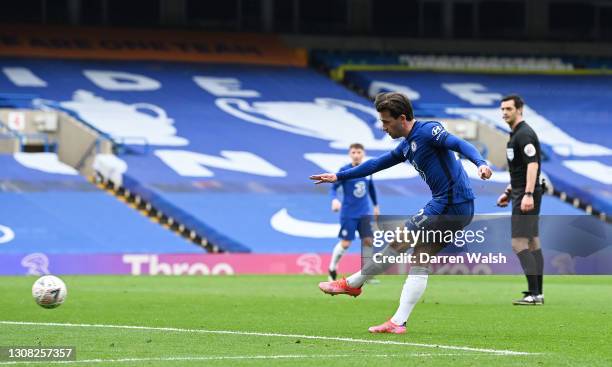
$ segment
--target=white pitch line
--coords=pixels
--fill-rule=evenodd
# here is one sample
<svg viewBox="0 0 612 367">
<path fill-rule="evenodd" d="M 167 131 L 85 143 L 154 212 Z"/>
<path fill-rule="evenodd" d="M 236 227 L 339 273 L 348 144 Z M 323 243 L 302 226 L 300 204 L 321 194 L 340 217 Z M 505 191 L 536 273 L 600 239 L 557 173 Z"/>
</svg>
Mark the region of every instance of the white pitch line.
<svg viewBox="0 0 612 367">
<path fill-rule="evenodd" d="M 16 361 L 0 362 L 0 365 L 10 365 L 38 363 L 51 364 L 70 364 L 93 363 L 115 363 L 138 362 L 169 361 L 203 361 L 226 360 L 248 360 L 285 359 L 307 359 L 344 358 L 364 357 L 377 358 L 404 357 L 426 357 L 449 356 L 466 356 L 469 354 L 461 353 L 412 353 L 410 354 L 376 354 L 372 355 L 344 354 L 298 355 L 262 355 L 240 356 L 200 356 L 178 357 L 159 357 L 137 358 L 103 359 L 95 359 L 56 361 Z"/>
<path fill-rule="evenodd" d="M 473 352 L 489 353 L 501 355 L 534 355 L 539 353 L 524 352 L 508 350 L 491 349 L 459 346 L 406 342 L 387 340 L 382 340 L 360 339 L 344 337 L 313 336 L 311 335 L 287 334 L 259 332 L 216 330 L 193 329 L 166 327 L 156 327 L 121 325 L 89 324 L 58 323 L 48 322 L 0 321 L 0 324 L 13 325 L 50 326 L 69 327 L 122 329 L 177 332 L 190 333 L 215 334 L 276 337 L 309 339 L 318 340 L 341 341 L 356 343 L 372 344 L 397 345 L 453 350 L 457 350 Z"/>
</svg>

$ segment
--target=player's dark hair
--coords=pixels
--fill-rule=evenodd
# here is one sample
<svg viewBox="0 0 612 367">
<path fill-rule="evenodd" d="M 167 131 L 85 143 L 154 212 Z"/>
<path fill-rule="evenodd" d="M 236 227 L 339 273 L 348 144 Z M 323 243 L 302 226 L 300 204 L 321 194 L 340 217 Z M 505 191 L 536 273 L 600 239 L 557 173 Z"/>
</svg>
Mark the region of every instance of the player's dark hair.
<svg viewBox="0 0 612 367">
<path fill-rule="evenodd" d="M 407 120 L 411 120 L 414 118 L 414 114 L 412 106 L 410 100 L 404 95 L 400 93 L 395 92 L 379 93 L 375 98 L 375 107 L 378 112 L 388 111 L 393 118 L 399 118 L 402 114 L 405 115 Z"/>
<path fill-rule="evenodd" d="M 349 150 L 349 151 L 353 149 L 356 149 L 365 150 L 364 146 L 360 143 L 354 143 L 350 145 Z"/>
<path fill-rule="evenodd" d="M 522 109 L 524 105 L 524 101 L 523 100 L 519 95 L 515 94 L 510 94 L 512 95 L 508 95 L 502 98 L 501 102 L 510 101 L 510 100 L 514 101 L 514 105 L 516 109 Z"/>
</svg>

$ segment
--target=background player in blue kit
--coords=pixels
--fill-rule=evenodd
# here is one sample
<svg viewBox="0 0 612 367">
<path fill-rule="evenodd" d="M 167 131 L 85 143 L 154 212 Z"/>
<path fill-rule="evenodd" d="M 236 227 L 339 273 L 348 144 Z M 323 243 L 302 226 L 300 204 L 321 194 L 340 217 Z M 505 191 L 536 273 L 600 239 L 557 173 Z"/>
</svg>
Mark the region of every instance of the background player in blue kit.
<svg viewBox="0 0 612 367">
<path fill-rule="evenodd" d="M 310 176 L 316 183 L 335 182 L 367 176 L 406 161 L 410 162 L 432 191 L 432 200 L 405 224 L 413 229 L 442 229 L 459 230 L 469 224 L 474 214 L 474 194 L 462 165 L 453 151 L 460 153 L 477 166 L 479 175 L 483 179 L 491 178 L 492 173 L 482 156 L 474 146 L 448 133 L 440 123 L 435 121 L 419 121 L 415 119 L 410 101 L 402 93 L 382 93 L 376 96 L 375 105 L 383 125 L 383 129 L 392 139 L 403 138 L 399 145 L 392 151 L 348 170 L 336 173 L 327 173 Z M 417 262 L 412 264 L 401 294 L 399 307 L 391 319 L 381 325 L 370 327 L 369 331 L 375 333 L 405 333 L 406 329 L 405 325 L 412 310 L 424 292 L 427 282 L 429 269 L 427 264 L 420 263 L 420 253 L 435 255 L 443 248 L 444 244 L 424 244 L 418 243 L 413 247 Z M 356 297 L 360 294 L 362 285 L 375 274 L 365 271 L 365 265 L 362 270 L 345 279 L 327 282 L 322 282 L 318 285 L 322 291 L 329 294 L 348 294 Z M 392 256 L 408 248 L 402 243 L 395 242 L 384 249 Z M 455 221 L 440 223 L 441 216 L 456 218 Z"/>
<path fill-rule="evenodd" d="M 340 222 L 341 226 L 338 237 L 341 239 L 334 247 L 329 266 L 329 280 L 336 280 L 337 274 L 336 270 L 339 262 L 345 252 L 355 238 L 355 233 L 358 232 L 362 241 L 362 248 L 372 248 L 372 230 L 368 220 L 362 220 L 362 217 L 367 216 L 372 214 L 372 208 L 370 204 L 370 198 L 374 206 L 373 213 L 376 218 L 380 213 L 377 201 L 376 191 L 372 177 L 368 176 L 335 182 L 330 189 L 330 195 L 332 198 L 332 211 L 340 211 Z M 349 148 L 349 155 L 352 162 L 340 168 L 340 172 L 344 171 L 357 166 L 361 164 L 364 158 L 365 152 L 364 145 L 357 143 L 353 143 Z M 342 187 L 342 202 L 338 198 L 338 189 Z"/>
</svg>

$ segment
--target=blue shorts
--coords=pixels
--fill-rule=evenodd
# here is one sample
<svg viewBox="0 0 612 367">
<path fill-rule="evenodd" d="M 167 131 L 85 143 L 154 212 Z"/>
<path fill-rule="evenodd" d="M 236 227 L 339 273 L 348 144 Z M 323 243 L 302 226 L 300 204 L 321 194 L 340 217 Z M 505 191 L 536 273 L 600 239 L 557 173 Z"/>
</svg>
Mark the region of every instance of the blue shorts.
<svg viewBox="0 0 612 367">
<path fill-rule="evenodd" d="M 471 223 L 474 215 L 474 204 L 473 200 L 468 201 L 456 204 L 446 204 L 431 200 L 417 214 L 413 216 L 405 223 L 409 230 L 425 229 L 434 230 L 438 229 L 444 231 L 446 230 L 457 231 L 462 229 Z"/>
<path fill-rule="evenodd" d="M 355 239 L 355 232 L 358 231 L 361 238 L 373 237 L 373 234 L 370 222 L 369 216 L 365 216 L 362 218 L 341 218 L 341 226 L 338 237 L 344 240 L 351 241 Z"/>
</svg>

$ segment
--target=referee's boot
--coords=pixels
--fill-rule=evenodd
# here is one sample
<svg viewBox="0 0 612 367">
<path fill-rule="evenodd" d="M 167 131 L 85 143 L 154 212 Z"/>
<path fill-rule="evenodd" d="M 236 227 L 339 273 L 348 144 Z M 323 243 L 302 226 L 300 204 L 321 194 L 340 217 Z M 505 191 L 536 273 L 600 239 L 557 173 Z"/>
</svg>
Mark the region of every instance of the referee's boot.
<svg viewBox="0 0 612 367">
<path fill-rule="evenodd" d="M 523 294 L 523 298 L 513 301 L 513 305 L 522 305 L 531 306 L 542 305 L 543 303 L 543 296 L 539 295 L 533 295 L 529 292 L 524 290 Z"/>
</svg>

